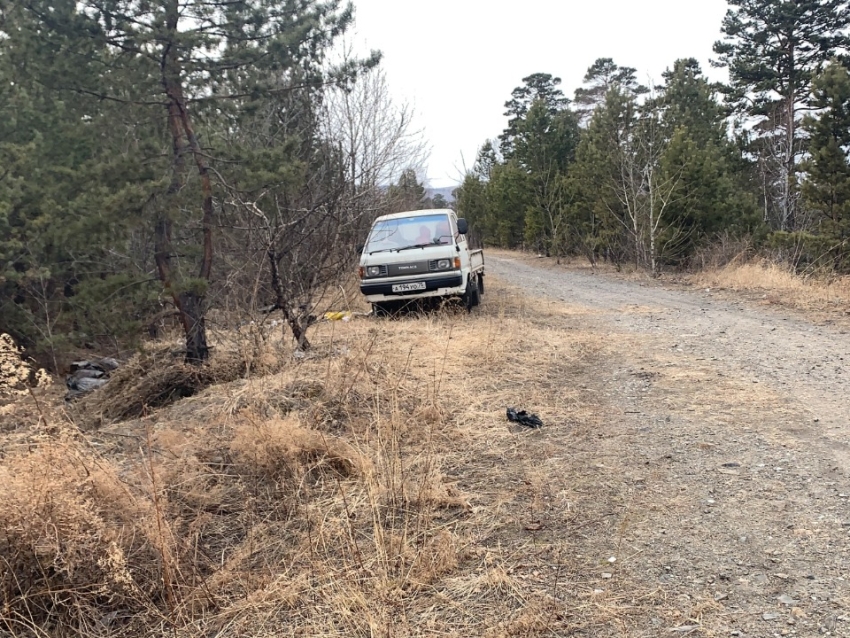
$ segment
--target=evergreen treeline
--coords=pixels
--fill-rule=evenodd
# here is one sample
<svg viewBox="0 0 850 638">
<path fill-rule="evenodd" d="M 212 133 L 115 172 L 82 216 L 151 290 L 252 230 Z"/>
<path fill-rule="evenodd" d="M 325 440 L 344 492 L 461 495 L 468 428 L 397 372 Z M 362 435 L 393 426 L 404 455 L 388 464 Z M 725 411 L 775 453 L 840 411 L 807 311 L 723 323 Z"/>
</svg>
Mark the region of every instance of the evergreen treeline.
<svg viewBox="0 0 850 638">
<path fill-rule="evenodd" d="M 385 185 L 421 154 L 421 142 L 410 128 L 409 112 L 393 106 L 375 54 L 359 60 L 330 52 L 352 23 L 353 7 L 337 0 L 0 0 L 0 328 L 46 364 L 61 369 L 63 353 L 76 348 L 115 349 L 135 335 L 156 331 L 164 320 L 176 322 L 186 334 L 186 359 L 196 363 L 208 357 L 207 325 L 212 307 L 280 311 L 302 347 L 310 347 L 305 332 L 316 294 L 351 268 L 356 246 L 374 216 L 398 206 L 408 190 L 387 191 Z"/>
<path fill-rule="evenodd" d="M 723 238 L 743 237 L 792 259 L 796 265 L 814 263 L 846 271 L 850 268 L 850 127 L 850 6 L 846 0 L 732 0 L 722 26 L 722 39 L 715 44 L 716 64 L 729 69 L 730 85 L 712 84 L 694 59 L 679 59 L 664 73 L 659 86 L 642 87 L 633 68 L 617 66 L 611 58 L 594 61 L 571 101 L 559 89 L 560 79 L 540 72 L 526 77 L 505 105 L 509 124 L 497 140 L 485 142 L 457 194 L 457 208 L 485 244 L 503 247 L 523 247 L 555 256 L 578 255 L 620 263 L 628 261 L 657 273 L 664 265 L 687 265 L 699 249 Z"/>
</svg>

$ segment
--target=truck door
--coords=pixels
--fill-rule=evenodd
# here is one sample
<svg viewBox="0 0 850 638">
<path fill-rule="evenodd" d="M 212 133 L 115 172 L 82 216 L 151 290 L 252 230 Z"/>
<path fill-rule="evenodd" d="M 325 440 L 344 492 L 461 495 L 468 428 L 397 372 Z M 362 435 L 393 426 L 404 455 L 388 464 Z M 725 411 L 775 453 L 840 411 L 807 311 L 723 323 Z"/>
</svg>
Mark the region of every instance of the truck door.
<svg viewBox="0 0 850 638">
<path fill-rule="evenodd" d="M 459 249 L 459 256 L 461 259 L 461 268 L 464 273 L 468 273 L 470 268 L 468 244 L 466 236 L 458 233 L 457 224 L 457 216 L 453 212 L 450 216 L 450 220 L 452 227 L 452 231 L 455 236 L 457 245 Z"/>
</svg>

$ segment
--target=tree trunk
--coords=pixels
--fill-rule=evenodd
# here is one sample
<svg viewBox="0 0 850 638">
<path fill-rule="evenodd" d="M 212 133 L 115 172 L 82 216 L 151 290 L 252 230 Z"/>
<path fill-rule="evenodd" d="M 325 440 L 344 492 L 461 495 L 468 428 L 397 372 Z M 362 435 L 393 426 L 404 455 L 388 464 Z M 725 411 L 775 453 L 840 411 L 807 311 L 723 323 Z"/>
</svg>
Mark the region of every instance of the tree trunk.
<svg viewBox="0 0 850 638">
<path fill-rule="evenodd" d="M 205 297 L 192 292 L 184 292 L 179 295 L 180 305 L 180 315 L 186 338 L 186 363 L 199 364 L 208 359 L 209 355 L 209 348 L 207 342 L 205 326 Z"/>
<path fill-rule="evenodd" d="M 790 97 L 788 108 L 788 120 L 786 130 L 786 153 L 784 165 L 783 186 L 783 191 L 782 195 L 784 200 L 786 225 L 785 230 L 791 231 L 796 230 L 797 223 L 794 197 L 795 153 L 794 145 L 795 139 L 795 106 L 793 102 L 793 96 Z"/>
<path fill-rule="evenodd" d="M 796 87 L 794 82 L 795 66 L 795 50 L 793 38 L 789 38 L 788 50 L 789 66 L 789 75 L 786 102 L 786 145 L 783 166 L 782 184 L 783 230 L 791 231 L 796 230 L 796 215 L 793 183 L 796 166 L 795 162 L 796 158 L 794 145 L 796 133 L 796 124 L 795 120 L 796 112 L 795 95 Z"/>
<path fill-rule="evenodd" d="M 656 242 L 657 224 L 655 214 L 655 194 L 652 168 L 650 168 L 648 184 L 649 192 L 649 246 L 651 273 L 653 277 L 658 277 L 657 251 Z"/>
<path fill-rule="evenodd" d="M 279 271 L 279 265 L 277 252 L 272 247 L 266 252 L 269 259 L 272 279 L 272 286 L 276 297 L 274 309 L 279 309 L 282 313 L 301 351 L 310 349 L 311 345 L 306 336 L 306 326 L 303 326 L 297 317 L 291 312 L 289 303 L 284 292 L 282 282 Z"/>
<path fill-rule="evenodd" d="M 162 87 L 167 98 L 168 120 L 173 152 L 172 177 L 167 193 L 170 199 L 177 195 L 184 184 L 185 166 L 183 154 L 187 148 L 192 152 L 201 180 L 203 196 L 202 211 L 203 256 L 198 276 L 206 282 L 210 279 L 213 252 L 212 247 L 212 221 L 213 211 L 211 185 L 208 168 L 191 124 L 182 89 L 181 73 L 176 40 L 178 36 L 179 6 L 178 0 L 170 0 L 166 6 L 166 28 L 169 34 L 169 42 L 165 43 L 161 64 Z M 195 291 L 179 291 L 179 282 L 172 271 L 171 260 L 173 249 L 171 242 L 171 232 L 172 222 L 165 211 L 156 224 L 155 235 L 156 249 L 155 259 L 159 276 L 165 290 L 171 294 L 183 325 L 186 341 L 186 361 L 195 365 L 205 361 L 209 355 L 205 326 L 205 295 Z"/>
</svg>

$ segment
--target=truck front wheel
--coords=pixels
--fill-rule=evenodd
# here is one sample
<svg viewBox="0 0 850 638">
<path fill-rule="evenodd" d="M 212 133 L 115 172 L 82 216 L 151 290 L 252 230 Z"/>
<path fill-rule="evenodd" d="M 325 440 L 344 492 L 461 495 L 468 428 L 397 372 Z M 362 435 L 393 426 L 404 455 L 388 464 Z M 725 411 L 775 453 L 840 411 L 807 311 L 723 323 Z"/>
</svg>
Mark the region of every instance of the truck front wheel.
<svg viewBox="0 0 850 638">
<path fill-rule="evenodd" d="M 472 308 L 480 304 L 480 297 L 477 278 L 471 278 L 468 282 L 467 287 L 462 299 L 465 307 L 467 311 L 471 311 Z"/>
</svg>

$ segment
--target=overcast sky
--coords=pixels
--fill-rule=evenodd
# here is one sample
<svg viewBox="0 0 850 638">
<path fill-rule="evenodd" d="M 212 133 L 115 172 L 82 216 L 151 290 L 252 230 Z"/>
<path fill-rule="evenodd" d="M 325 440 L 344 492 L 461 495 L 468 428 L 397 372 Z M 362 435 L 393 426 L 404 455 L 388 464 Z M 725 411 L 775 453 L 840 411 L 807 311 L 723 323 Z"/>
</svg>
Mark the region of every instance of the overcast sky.
<svg viewBox="0 0 850 638">
<path fill-rule="evenodd" d="M 618 65 L 636 67 L 639 81 L 646 84 L 649 77 L 658 82 L 662 72 L 678 58 L 693 57 L 699 60 L 708 76 L 720 80 L 725 74 L 709 67 L 713 43 L 720 38 L 721 21 L 727 9 L 726 0 L 526 0 L 501 2 L 490 0 L 353 0 L 356 9 L 355 40 L 362 49 L 379 49 L 384 53 L 383 66 L 395 101 L 412 104 L 431 149 L 426 178 L 433 188 L 459 182 L 464 166 L 471 167 L 478 148 L 487 138 L 495 138 L 506 125 L 503 105 L 522 78 L 540 71 L 562 78 L 561 89 L 570 98 L 595 58 L 611 57 Z"/>
</svg>

